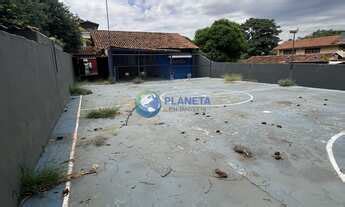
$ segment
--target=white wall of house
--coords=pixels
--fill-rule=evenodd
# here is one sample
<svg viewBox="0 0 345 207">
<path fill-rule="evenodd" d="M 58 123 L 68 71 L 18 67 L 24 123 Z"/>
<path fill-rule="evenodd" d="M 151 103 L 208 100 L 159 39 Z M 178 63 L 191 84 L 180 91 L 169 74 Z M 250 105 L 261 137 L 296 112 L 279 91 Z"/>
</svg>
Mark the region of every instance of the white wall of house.
<svg viewBox="0 0 345 207">
<path fill-rule="evenodd" d="M 320 48 L 320 52 L 321 54 L 330 53 L 335 53 L 342 49 L 340 46 L 327 46 L 323 47 L 314 47 L 316 48 Z M 305 51 L 307 49 L 312 49 L 310 48 L 297 48 L 296 51 L 296 55 L 302 55 L 306 54 Z M 277 53 L 277 55 L 284 55 L 284 50 L 279 50 Z"/>
</svg>

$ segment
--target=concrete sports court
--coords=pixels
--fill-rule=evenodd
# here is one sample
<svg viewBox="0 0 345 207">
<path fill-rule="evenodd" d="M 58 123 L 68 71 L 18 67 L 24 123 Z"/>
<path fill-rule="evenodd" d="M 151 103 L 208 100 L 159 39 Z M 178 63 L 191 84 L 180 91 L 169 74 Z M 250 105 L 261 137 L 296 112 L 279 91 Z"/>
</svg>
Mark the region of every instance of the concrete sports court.
<svg viewBox="0 0 345 207">
<path fill-rule="evenodd" d="M 122 83 L 111 85 L 89 84 L 83 86 L 92 90 L 94 94 L 82 97 L 78 133 L 74 157 L 73 172 L 79 172 L 96 165 L 98 174 L 88 175 L 72 181 L 70 195 L 64 200 L 71 206 L 188 206 L 232 206 L 236 207 L 253 206 L 320 206 L 345 206 L 345 188 L 343 171 L 345 167 L 345 136 L 343 132 L 345 120 L 345 92 L 296 86 L 284 88 L 277 85 L 252 82 L 224 83 L 223 79 L 200 78 L 202 79 L 146 82 L 142 84 Z M 164 106 L 157 116 L 149 119 L 142 117 L 135 112 L 130 115 L 136 95 L 145 90 L 155 91 L 162 96 L 210 96 L 211 104 L 204 112 L 190 111 L 170 111 Z M 119 106 L 121 114 L 113 119 L 86 119 L 85 115 L 90 109 Z M 215 168 L 228 173 L 228 178 L 216 178 Z M 234 148 L 241 145 L 251 154 L 234 152 Z M 90 144 L 98 140 L 104 140 L 98 145 Z M 124 125 L 128 117 L 128 125 Z"/>
</svg>

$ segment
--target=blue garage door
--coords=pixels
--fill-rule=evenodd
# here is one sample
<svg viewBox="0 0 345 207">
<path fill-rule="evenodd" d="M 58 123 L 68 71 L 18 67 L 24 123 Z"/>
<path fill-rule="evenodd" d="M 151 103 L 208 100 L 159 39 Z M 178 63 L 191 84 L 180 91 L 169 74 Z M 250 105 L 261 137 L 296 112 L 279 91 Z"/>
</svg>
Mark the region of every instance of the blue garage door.
<svg viewBox="0 0 345 207">
<path fill-rule="evenodd" d="M 172 71 L 174 79 L 183 79 L 188 77 L 189 76 L 187 75 L 192 73 L 192 55 L 173 55 L 172 57 L 171 55 L 172 61 Z"/>
<path fill-rule="evenodd" d="M 183 79 L 188 77 L 189 76 L 187 75 L 192 73 L 192 55 L 166 55 L 162 56 L 158 56 L 158 62 L 160 66 L 160 76 L 161 78 L 170 79 Z"/>
</svg>

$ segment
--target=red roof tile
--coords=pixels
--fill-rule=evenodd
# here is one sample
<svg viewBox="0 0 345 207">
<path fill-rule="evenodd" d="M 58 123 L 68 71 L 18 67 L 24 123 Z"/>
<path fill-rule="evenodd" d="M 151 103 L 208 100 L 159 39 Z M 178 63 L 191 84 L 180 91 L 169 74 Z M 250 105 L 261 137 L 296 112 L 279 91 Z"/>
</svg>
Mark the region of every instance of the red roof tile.
<svg viewBox="0 0 345 207">
<path fill-rule="evenodd" d="M 296 40 L 295 43 L 295 48 L 301 48 L 318 47 L 325 46 L 340 45 L 345 44 L 345 41 L 340 34 L 336 36 L 330 36 L 315 38 L 306 39 Z M 277 46 L 274 50 L 288 49 L 292 49 L 293 47 L 293 41 L 290 40 L 290 41 L 283 42 L 283 43 Z"/>
<path fill-rule="evenodd" d="M 336 60 L 338 59 L 338 55 L 334 53 L 327 53 L 325 54 L 317 54 L 297 55 L 293 56 L 293 62 L 298 63 L 316 63 L 327 62 L 330 60 Z M 289 63 L 291 60 L 292 56 L 253 56 L 248 59 L 243 61 L 243 63 L 254 64 L 269 64 L 280 63 L 284 64 L 285 63 Z"/>
<path fill-rule="evenodd" d="M 114 31 L 110 31 L 110 37 L 111 47 L 119 48 L 142 49 L 152 49 L 150 50 L 159 49 L 197 49 L 198 47 L 188 39 L 176 33 L 164 33 L 142 32 L 136 32 Z M 109 44 L 109 36 L 108 31 L 100 30 L 96 30 L 98 31 L 91 32 L 91 36 L 96 48 L 99 49 L 104 49 L 108 48 Z"/>
<path fill-rule="evenodd" d="M 80 49 L 75 55 L 86 56 L 92 56 L 97 54 L 97 51 L 93 48 L 95 47 L 84 47 Z"/>
</svg>

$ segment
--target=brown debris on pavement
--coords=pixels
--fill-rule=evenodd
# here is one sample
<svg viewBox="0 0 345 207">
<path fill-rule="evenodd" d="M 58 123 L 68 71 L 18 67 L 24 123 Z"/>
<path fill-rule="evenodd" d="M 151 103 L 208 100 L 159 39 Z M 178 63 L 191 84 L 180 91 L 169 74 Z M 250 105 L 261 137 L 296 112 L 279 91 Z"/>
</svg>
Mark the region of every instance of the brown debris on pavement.
<svg viewBox="0 0 345 207">
<path fill-rule="evenodd" d="M 165 173 L 161 175 L 162 178 L 167 176 L 174 170 L 170 167 L 168 168 L 167 169 Z"/>
<path fill-rule="evenodd" d="M 62 194 L 64 197 L 68 195 L 69 193 L 69 189 L 67 188 L 65 188 L 62 193 Z"/>
<path fill-rule="evenodd" d="M 253 156 L 253 154 L 249 148 L 242 145 L 235 145 L 233 149 L 236 152 L 242 155 L 247 158 L 252 158 Z"/>
<path fill-rule="evenodd" d="M 277 151 L 277 153 L 276 151 L 272 157 L 276 160 L 283 160 L 283 157 L 282 157 L 280 152 Z"/>
<path fill-rule="evenodd" d="M 215 177 L 220 178 L 228 178 L 228 174 L 225 172 L 217 168 L 216 170 L 215 168 L 215 172 L 217 176 Z"/>
</svg>

